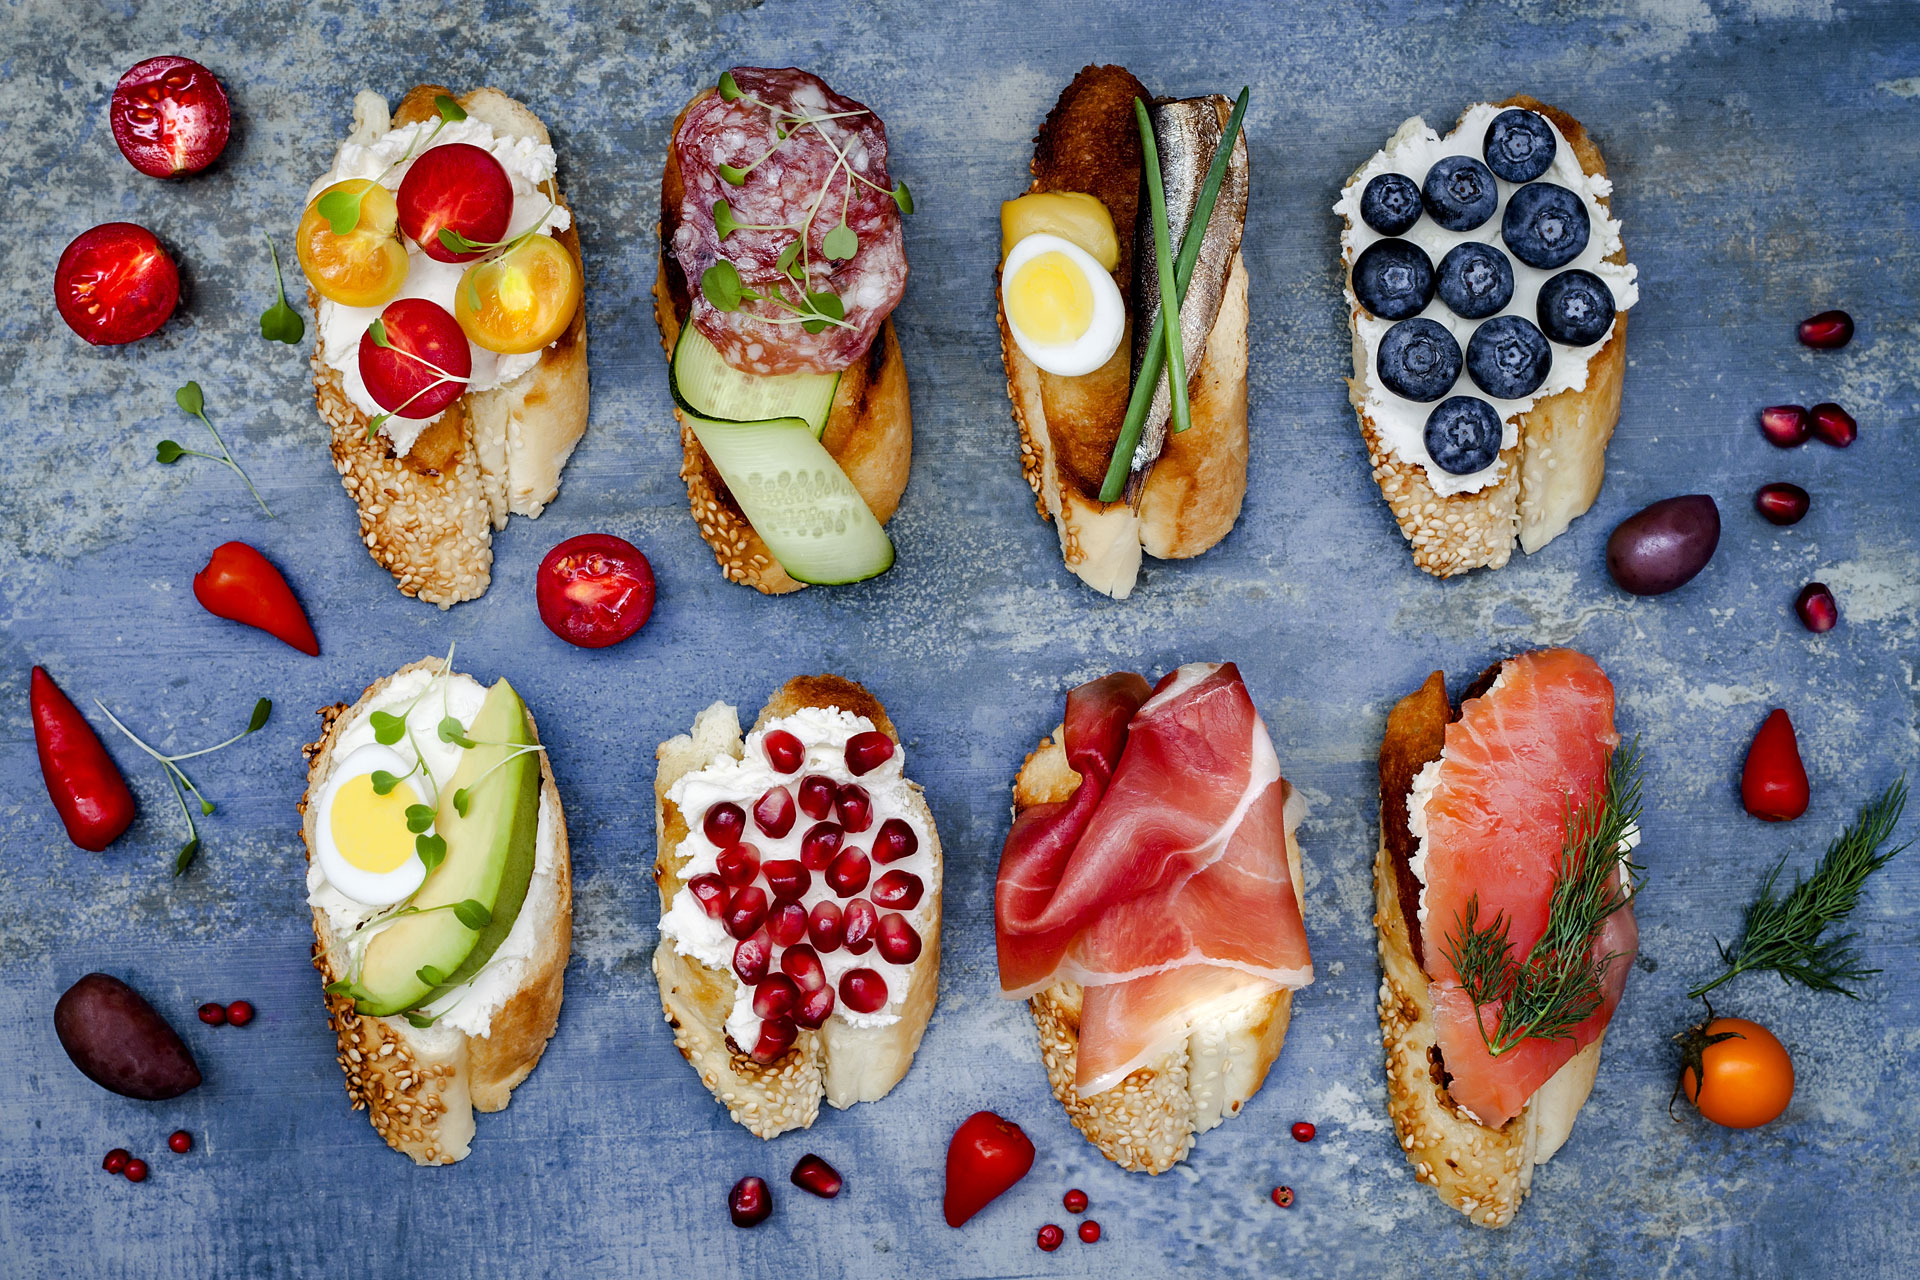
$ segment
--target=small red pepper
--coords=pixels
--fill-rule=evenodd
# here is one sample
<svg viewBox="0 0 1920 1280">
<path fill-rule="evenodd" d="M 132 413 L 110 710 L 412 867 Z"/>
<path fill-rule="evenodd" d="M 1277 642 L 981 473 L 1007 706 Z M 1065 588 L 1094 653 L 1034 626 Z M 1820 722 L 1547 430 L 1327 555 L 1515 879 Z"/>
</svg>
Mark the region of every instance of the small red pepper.
<svg viewBox="0 0 1920 1280">
<path fill-rule="evenodd" d="M 1810 803 L 1810 785 L 1799 753 L 1792 723 L 1785 709 L 1774 709 L 1760 727 L 1746 756 L 1741 783 L 1742 803 L 1749 813 L 1766 821 L 1788 821 L 1803 815 Z"/>
<path fill-rule="evenodd" d="M 963 1122 L 952 1137 L 947 1156 L 947 1178 L 943 1209 L 948 1226 L 957 1228 L 1024 1177 L 1032 1167 L 1035 1157 L 1035 1146 L 1019 1126 L 994 1113 L 981 1110 Z"/>
<path fill-rule="evenodd" d="M 215 549 L 205 569 L 192 578 L 195 597 L 211 614 L 261 629 L 308 655 L 319 656 L 318 640 L 296 596 L 278 569 L 250 544 L 232 540 Z"/>
<path fill-rule="evenodd" d="M 74 844 L 91 852 L 103 851 L 130 826 L 135 814 L 135 801 L 120 772 L 86 719 L 41 667 L 35 666 L 31 674 L 30 703 L 40 764 L 49 794 Z"/>
</svg>

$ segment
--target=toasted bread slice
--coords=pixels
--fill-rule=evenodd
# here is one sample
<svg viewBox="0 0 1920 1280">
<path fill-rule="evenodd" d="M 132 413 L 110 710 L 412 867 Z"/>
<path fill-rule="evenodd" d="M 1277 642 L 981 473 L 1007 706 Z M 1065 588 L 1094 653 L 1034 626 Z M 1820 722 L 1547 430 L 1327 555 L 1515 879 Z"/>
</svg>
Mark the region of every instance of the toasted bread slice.
<svg viewBox="0 0 1920 1280">
<path fill-rule="evenodd" d="M 396 456 L 384 434 L 368 439 L 369 418 L 345 396 L 341 374 L 327 366 L 319 332 L 311 360 L 318 413 L 330 430 L 331 455 L 345 487 L 358 504 L 360 536 L 375 560 L 393 574 L 402 593 L 444 607 L 483 595 L 491 581 L 491 531 L 505 528 L 509 513 L 537 517 L 557 493 L 561 472 L 587 426 L 588 382 L 584 303 L 565 332 L 529 372 L 495 389 L 464 394 L 416 440 L 406 455 Z M 390 130 L 433 117 L 435 97 L 452 92 L 440 85 L 419 85 L 410 90 L 390 119 L 380 95 L 365 91 L 356 98 L 353 139 L 369 142 Z M 546 128 L 524 105 L 495 89 L 482 88 L 456 98 L 464 109 L 502 136 L 552 142 Z M 576 224 L 556 235 L 585 275 Z M 318 310 L 319 296 L 309 288 L 309 306 Z M 555 202 L 571 210 L 553 183 Z"/>
<path fill-rule="evenodd" d="M 673 1028 L 675 1045 L 733 1119 L 763 1139 L 812 1125 L 823 1099 L 839 1109 L 885 1096 L 908 1071 L 937 1000 L 940 951 L 940 886 L 927 890 L 935 906 L 920 956 L 910 967 L 909 991 L 896 1023 L 861 1029 L 834 1015 L 818 1030 L 801 1029 L 792 1049 L 771 1065 L 759 1064 L 730 1040 L 725 1028 L 738 983 L 734 975 L 679 953 L 670 937 L 660 939 L 653 960 L 667 1022 Z M 745 742 L 734 707 L 717 702 L 699 714 L 691 732 L 660 744 L 655 782 L 657 853 L 653 872 L 663 915 L 683 885 L 691 855 L 681 851 L 689 832 L 686 818 L 666 795 L 676 781 L 724 756 L 741 757 Z M 898 734 L 879 701 L 861 685 L 834 675 L 791 678 L 764 706 L 754 728 L 807 707 L 834 707 L 863 716 L 898 743 Z M 907 782 L 908 806 L 924 827 L 934 868 L 943 869 L 941 848 L 932 816 L 916 783 Z"/>
<path fill-rule="evenodd" d="M 392 1147 L 422 1165 L 450 1164 L 465 1158 L 475 1131 L 473 1111 L 495 1112 L 506 1108 L 513 1090 L 530 1075 L 557 1027 L 572 928 L 570 860 L 564 814 L 548 756 L 541 752 L 541 807 L 551 806 L 557 842 L 554 874 L 549 882 L 538 876 L 523 905 L 539 941 L 512 996 L 493 1015 L 486 1036 L 471 1036 L 447 1027 L 414 1028 L 402 1017 L 367 1017 L 357 1013 L 350 997 L 324 996 L 353 1110 L 367 1109 L 374 1129 Z M 333 749 L 342 725 L 350 722 L 395 679 L 420 669 L 440 669 L 442 660 L 429 658 L 412 663 L 371 685 L 351 708 L 339 703 L 319 710 L 324 729 L 318 740 L 302 749 L 308 764 L 308 787 L 299 804 L 302 836 L 311 862 L 317 814 L 310 804 L 334 770 Z M 333 935 L 324 911 L 313 909 L 313 962 L 325 986 L 346 976 L 339 962 L 344 940 Z"/>
<path fill-rule="evenodd" d="M 1292 991 L 1280 988 L 1195 1025 L 1186 1042 L 1131 1073 L 1116 1087 L 1083 1100 L 1075 1089 L 1082 986 L 1063 979 L 1029 999 L 1050 1084 L 1073 1124 L 1109 1159 L 1130 1171 L 1165 1172 L 1185 1157 L 1196 1137 L 1235 1115 L 1259 1089 L 1282 1048 L 1290 1021 Z M 1067 801 L 1081 780 L 1068 761 L 1060 727 L 1027 757 L 1013 787 L 1015 814 L 1035 805 Z M 1295 893 L 1303 908 L 1301 852 L 1293 831 L 1287 831 L 1287 850 Z"/>
</svg>

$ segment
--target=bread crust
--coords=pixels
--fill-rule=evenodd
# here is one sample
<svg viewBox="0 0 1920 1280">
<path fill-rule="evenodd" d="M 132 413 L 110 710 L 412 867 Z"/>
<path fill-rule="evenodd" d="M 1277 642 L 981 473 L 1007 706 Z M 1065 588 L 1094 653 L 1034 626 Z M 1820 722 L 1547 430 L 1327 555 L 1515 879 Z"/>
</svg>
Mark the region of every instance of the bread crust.
<svg viewBox="0 0 1920 1280">
<path fill-rule="evenodd" d="M 325 364 L 324 338 L 317 331 L 311 360 L 317 411 L 330 432 L 330 452 L 337 472 L 358 506 L 360 537 L 377 563 L 392 573 L 401 592 L 444 608 L 482 595 L 490 584 L 492 531 L 505 528 L 509 513 L 537 517 L 557 493 L 562 470 L 587 426 L 589 393 L 584 301 L 567 329 L 528 372 L 498 388 L 464 394 L 416 440 L 406 456 L 396 456 L 385 436 L 368 437 L 369 418 L 344 394 L 342 375 Z M 502 135 L 552 142 L 544 125 L 522 104 L 495 89 L 481 87 L 457 98 L 463 108 Z M 441 85 L 416 85 L 387 121 L 356 119 L 356 133 L 376 134 L 433 117 L 435 97 L 452 92 Z M 566 248 L 586 281 L 576 223 L 553 237 Z M 572 212 L 556 183 L 551 184 L 558 204 Z M 310 286 L 307 301 L 316 314 L 320 299 Z"/>
<path fill-rule="evenodd" d="M 912 418 L 905 366 L 893 321 L 888 317 L 865 358 L 844 370 L 820 440 L 882 525 L 890 521 L 906 488 L 911 462 Z M 785 573 L 752 526 L 676 405 L 673 411 L 681 429 L 683 478 L 698 531 L 713 551 L 725 578 L 768 594 L 785 594 L 808 586 Z M 659 235 L 661 250 L 653 292 L 655 321 L 669 362 L 692 305 L 688 285 L 670 250 L 684 190 L 676 157 L 670 145 L 663 173 Z M 669 136 L 676 134 L 689 109 L 716 91 L 710 86 L 691 98 L 674 120 Z"/>
<path fill-rule="evenodd" d="M 1282 1049 L 1290 1022 L 1292 991 L 1284 988 L 1255 998 L 1194 1026 L 1187 1041 L 1127 1075 L 1121 1083 L 1088 1099 L 1079 1097 L 1075 1085 L 1083 988 L 1077 983 L 1062 979 L 1029 999 L 1050 1086 L 1076 1128 L 1111 1161 L 1131 1171 L 1161 1174 L 1183 1159 L 1198 1136 L 1236 1114 L 1259 1089 Z M 1063 802 L 1071 797 L 1081 778 L 1067 760 L 1062 726 L 1028 755 L 1014 782 L 1014 815 L 1038 804 Z M 1293 831 L 1285 839 L 1295 897 L 1304 911 L 1301 852 Z"/>
<path fill-rule="evenodd" d="M 794 1046 L 776 1062 L 763 1066 L 733 1045 L 724 1028 L 734 1001 L 735 977 L 678 952 L 670 938 L 661 937 L 653 961 L 666 1020 L 673 1029 L 675 1045 L 733 1119 L 764 1140 L 813 1124 L 823 1099 L 838 1109 L 884 1097 L 910 1067 L 938 997 L 942 888 L 934 888 L 933 924 L 910 971 L 909 991 L 898 1021 L 886 1027 L 857 1028 L 831 1017 L 818 1031 L 801 1028 Z M 698 716 L 691 732 L 663 742 L 656 751 L 655 806 L 657 852 L 653 873 L 663 915 L 682 886 L 689 857 L 679 852 L 689 833 L 686 819 L 666 794 L 683 775 L 703 768 L 723 753 L 739 758 L 745 741 L 734 708 L 717 702 Z M 795 676 L 771 696 L 752 728 L 810 707 L 835 707 L 865 717 L 898 743 L 898 733 L 879 701 L 860 684 L 833 675 Z M 939 837 L 919 785 L 907 781 L 908 804 L 925 829 L 933 866 L 945 871 Z"/>
<path fill-rule="evenodd" d="M 1353 342 L 1354 375 L 1346 381 L 1366 445 L 1374 477 L 1412 551 L 1416 566 L 1437 577 L 1448 577 L 1477 568 L 1498 568 L 1507 564 L 1516 541 L 1529 554 L 1547 545 L 1593 504 L 1603 480 L 1606 446 L 1618 421 L 1624 376 L 1628 312 L 1618 312 L 1612 336 L 1589 360 L 1586 387 L 1543 398 L 1517 419 L 1519 441 L 1500 455 L 1505 468 L 1500 481 L 1477 492 L 1441 496 L 1432 489 L 1423 467 L 1396 457 L 1366 410 L 1366 354 L 1358 329 L 1361 312 L 1350 285 L 1351 262 L 1343 260 Z M 1560 129 L 1588 175 L 1606 175 L 1602 154 L 1580 122 L 1564 112 L 1523 94 L 1496 105 L 1523 108 L 1545 116 Z M 1625 263 L 1624 243 L 1607 261 Z M 1365 167 L 1365 163 L 1347 181 L 1349 186 Z M 1607 197 L 1596 197 L 1603 208 L 1610 206 Z"/>
<path fill-rule="evenodd" d="M 512 1091 L 530 1075 L 555 1031 L 564 993 L 564 972 L 570 953 L 572 919 L 570 857 L 564 812 L 547 753 L 539 753 L 542 803 L 551 803 L 557 816 L 555 862 L 558 900 L 551 926 L 543 932 L 520 986 L 491 1019 L 487 1036 L 417 1030 L 398 1017 L 362 1017 L 348 997 L 322 993 L 353 1110 L 367 1109 L 372 1126 L 389 1145 L 422 1165 L 452 1164 L 466 1157 L 474 1130 L 473 1111 L 496 1112 L 507 1107 Z M 427 657 L 371 684 L 350 709 L 344 702 L 320 709 L 322 735 L 302 751 L 309 764 L 307 788 L 298 805 L 303 843 L 311 862 L 316 814 L 310 804 L 331 773 L 337 726 L 396 679 L 420 669 L 439 670 L 443 660 Z M 325 986 L 346 976 L 336 963 L 333 938 L 323 911 L 312 909 L 313 963 Z M 539 734 L 529 711 L 528 722 L 537 742 Z"/>
</svg>

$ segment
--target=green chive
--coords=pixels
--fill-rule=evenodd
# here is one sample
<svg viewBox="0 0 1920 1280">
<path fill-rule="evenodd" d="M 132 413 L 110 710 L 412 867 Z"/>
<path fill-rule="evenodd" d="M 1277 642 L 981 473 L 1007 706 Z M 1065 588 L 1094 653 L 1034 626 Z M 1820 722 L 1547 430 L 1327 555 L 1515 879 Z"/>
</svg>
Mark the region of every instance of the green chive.
<svg viewBox="0 0 1920 1280">
<path fill-rule="evenodd" d="M 1185 430 L 1190 423 L 1184 354 L 1179 321 L 1179 295 L 1174 274 L 1171 238 L 1155 136 L 1144 103 L 1136 97 L 1134 104 L 1142 141 L 1144 169 L 1150 202 L 1156 261 L 1165 325 L 1165 346 L 1171 394 L 1171 418 L 1174 431 Z M 1195 225 L 1205 227 L 1196 217 Z"/>
</svg>

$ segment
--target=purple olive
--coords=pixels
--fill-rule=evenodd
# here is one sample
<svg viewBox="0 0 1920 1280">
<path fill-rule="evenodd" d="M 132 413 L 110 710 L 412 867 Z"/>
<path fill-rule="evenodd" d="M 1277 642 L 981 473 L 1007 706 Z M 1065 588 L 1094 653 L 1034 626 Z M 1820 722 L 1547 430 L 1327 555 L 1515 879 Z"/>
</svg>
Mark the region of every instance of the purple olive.
<svg viewBox="0 0 1920 1280">
<path fill-rule="evenodd" d="M 1608 539 L 1606 557 L 1608 570 L 1620 588 L 1637 595 L 1657 595 L 1677 589 L 1697 575 L 1713 557 L 1720 534 L 1720 516 L 1712 496 L 1696 494 L 1665 499 L 1654 503 L 1619 524 Z"/>
<path fill-rule="evenodd" d="M 94 972 L 80 979 L 60 997 L 53 1016 L 59 1040 L 76 1067 L 96 1083 L 117 1094 L 143 1100 L 162 1100 L 176 1097 L 198 1086 L 203 1078 L 188 1049 L 170 1025 L 139 994 L 116 977 Z"/>
</svg>

